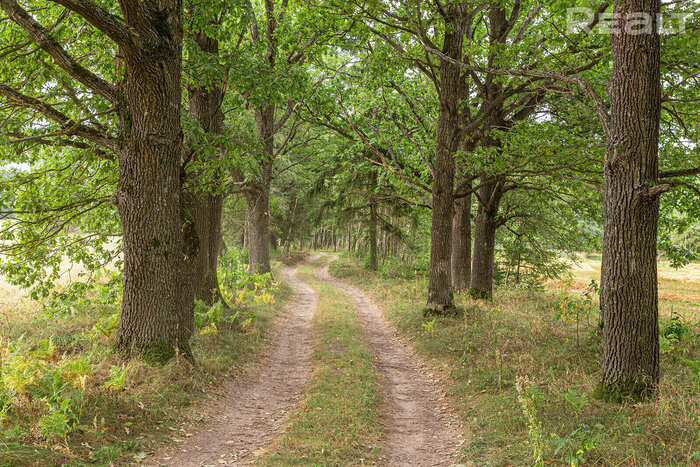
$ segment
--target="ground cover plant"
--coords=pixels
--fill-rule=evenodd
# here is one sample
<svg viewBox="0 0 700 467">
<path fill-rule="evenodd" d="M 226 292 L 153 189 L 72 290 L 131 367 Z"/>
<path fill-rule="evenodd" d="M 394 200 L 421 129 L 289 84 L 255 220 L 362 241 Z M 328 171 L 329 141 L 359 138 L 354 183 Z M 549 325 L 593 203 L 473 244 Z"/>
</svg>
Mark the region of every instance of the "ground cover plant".
<svg viewBox="0 0 700 467">
<path fill-rule="evenodd" d="M 219 273 L 223 296 L 229 298 L 233 308 L 226 307 L 220 302 L 212 306 L 199 303 L 196 316 L 197 335 L 192 345 L 197 364 L 193 365 L 184 358 L 176 358 L 164 365 L 152 366 L 142 361 L 128 362 L 113 352 L 111 344 L 119 324 L 119 291 L 121 277 L 107 270 L 104 278 L 91 286 L 75 282 L 55 292 L 42 304 L 23 298 L 21 309 L 5 309 L 2 326 L 2 359 L 0 363 L 0 399 L 1 409 L 0 465 L 37 465 L 134 463 L 143 459 L 153 441 L 171 438 L 185 419 L 201 417 L 199 407 L 203 398 L 227 379 L 240 376 L 264 346 L 266 331 L 275 315 L 292 293 L 288 286 L 271 280 L 269 276 L 255 276 L 242 271 L 239 263 L 231 259 L 222 262 Z"/>
</svg>

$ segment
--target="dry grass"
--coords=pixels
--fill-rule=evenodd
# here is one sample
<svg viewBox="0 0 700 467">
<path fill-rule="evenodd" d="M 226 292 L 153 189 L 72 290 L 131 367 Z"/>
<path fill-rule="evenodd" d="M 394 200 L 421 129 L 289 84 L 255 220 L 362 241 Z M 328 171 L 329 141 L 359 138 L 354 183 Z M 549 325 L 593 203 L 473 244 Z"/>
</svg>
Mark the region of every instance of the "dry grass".
<svg viewBox="0 0 700 467">
<path fill-rule="evenodd" d="M 658 266 L 659 288 L 659 309 L 661 317 L 669 319 L 675 312 L 691 323 L 700 323 L 700 263 L 691 263 L 683 268 L 677 269 L 671 267 L 669 261 L 659 261 Z M 599 255 L 586 256 L 581 254 L 578 262 L 574 264 L 571 278 L 558 281 L 551 281 L 546 285 L 549 290 L 565 289 L 575 291 L 582 292 L 587 290 L 591 280 L 600 281 L 601 259 Z"/>
</svg>

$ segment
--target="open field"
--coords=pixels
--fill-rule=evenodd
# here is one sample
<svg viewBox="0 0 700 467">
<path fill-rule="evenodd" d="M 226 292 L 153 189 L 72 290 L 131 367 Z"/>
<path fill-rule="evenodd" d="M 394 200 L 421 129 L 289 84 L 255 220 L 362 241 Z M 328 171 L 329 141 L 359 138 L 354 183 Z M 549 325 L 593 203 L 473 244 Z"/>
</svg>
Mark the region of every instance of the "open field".
<svg viewBox="0 0 700 467">
<path fill-rule="evenodd" d="M 688 321 L 696 324 L 700 323 L 700 263 L 696 262 L 679 269 L 672 268 L 668 261 L 659 261 L 658 266 L 659 288 L 659 311 L 661 317 L 670 318 L 675 312 Z M 547 284 L 549 290 L 562 289 L 574 290 L 582 292 L 587 290 L 592 279 L 600 283 L 601 256 L 597 255 L 586 256 L 582 255 L 578 263 L 574 265 L 572 278 L 559 281 L 552 281 Z"/>
</svg>

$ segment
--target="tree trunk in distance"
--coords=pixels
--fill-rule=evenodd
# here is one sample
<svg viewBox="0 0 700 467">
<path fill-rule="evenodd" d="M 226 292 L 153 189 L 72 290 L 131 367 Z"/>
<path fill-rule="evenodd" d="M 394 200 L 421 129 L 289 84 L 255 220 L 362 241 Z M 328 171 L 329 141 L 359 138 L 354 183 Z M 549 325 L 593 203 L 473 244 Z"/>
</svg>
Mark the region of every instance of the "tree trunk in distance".
<svg viewBox="0 0 700 467">
<path fill-rule="evenodd" d="M 377 185 L 377 174 L 375 170 L 370 173 L 370 189 L 372 190 L 370 196 L 370 211 L 369 234 L 370 266 L 370 270 L 374 271 L 378 271 L 377 237 L 377 207 L 376 196 L 374 190 Z"/>
<path fill-rule="evenodd" d="M 269 182 L 252 192 L 246 195 L 247 209 L 247 215 L 249 231 L 248 237 L 249 257 L 249 269 L 251 273 L 264 274 L 270 272 L 269 242 L 270 244 L 268 206 L 269 208 Z M 271 163 L 265 163 L 269 167 L 265 170 L 271 170 Z"/>
<path fill-rule="evenodd" d="M 256 120 L 258 128 L 258 135 L 262 141 L 264 154 L 263 159 L 260 163 L 260 173 L 246 195 L 247 211 L 249 226 L 249 271 L 261 274 L 271 272 L 270 260 L 269 203 L 274 155 L 274 145 L 275 105 L 266 105 L 256 110 Z"/>
<path fill-rule="evenodd" d="M 187 206 L 195 222 L 195 228 L 199 245 L 198 254 L 194 261 L 192 268 L 193 273 L 192 282 L 194 297 L 211 305 L 217 301 L 223 301 L 220 291 L 217 274 L 218 266 L 218 260 L 221 244 L 221 224 L 223 205 L 223 195 L 211 192 L 199 192 L 190 194 L 185 197 Z M 221 108 L 223 97 L 223 90 L 221 86 L 198 87 L 192 84 L 188 89 L 189 97 L 189 111 L 191 116 L 197 120 L 205 133 L 213 135 L 222 135 L 224 128 L 224 118 Z M 219 54 L 219 41 L 208 36 L 203 31 L 190 36 L 203 52 L 211 54 Z M 195 179 L 199 174 L 188 174 Z M 195 155 L 196 159 L 201 160 L 203 156 Z"/>
<path fill-rule="evenodd" d="M 489 300 L 492 296 L 495 254 L 495 243 L 496 233 L 500 224 L 497 216 L 502 196 L 502 179 L 492 177 L 491 182 L 479 189 L 480 197 L 487 206 L 480 203 L 475 221 L 472 266 L 469 293 L 473 298 Z M 487 175 L 482 175 L 481 180 L 482 185 L 490 179 Z"/>
<path fill-rule="evenodd" d="M 669 189 L 668 185 L 659 185 L 658 151 L 661 98 L 660 38 L 658 32 L 659 0 L 626 0 L 615 2 L 615 12 L 621 18 L 612 23 L 621 32 L 611 35 L 613 68 L 610 86 L 611 120 L 609 140 L 605 156 L 604 223 L 603 247 L 605 260 L 603 306 L 605 322 L 601 381 L 593 395 L 610 401 L 639 400 L 650 397 L 659 386 L 659 339 L 657 273 L 657 235 L 660 194 Z M 648 13 L 655 20 L 647 32 L 640 33 L 640 26 L 630 27 L 636 20 L 627 18 L 632 13 Z"/>
<path fill-rule="evenodd" d="M 454 291 L 466 291 L 469 286 L 471 274 L 471 194 L 466 197 L 455 201 L 452 231 L 452 252 L 451 256 L 452 274 L 452 282 Z"/>
</svg>

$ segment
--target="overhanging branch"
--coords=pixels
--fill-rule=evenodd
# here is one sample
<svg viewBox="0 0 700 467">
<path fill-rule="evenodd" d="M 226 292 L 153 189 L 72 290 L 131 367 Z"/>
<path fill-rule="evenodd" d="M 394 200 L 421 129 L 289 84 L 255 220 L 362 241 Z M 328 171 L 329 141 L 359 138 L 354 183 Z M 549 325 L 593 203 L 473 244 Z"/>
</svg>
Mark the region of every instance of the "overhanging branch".
<svg viewBox="0 0 700 467">
<path fill-rule="evenodd" d="M 53 58 L 57 65 L 65 71 L 72 77 L 96 93 L 113 103 L 117 102 L 117 93 L 114 86 L 96 75 L 78 63 L 59 43 L 51 34 L 14 0 L 0 0 L 0 8 L 4 10 L 10 19 L 28 33 L 36 44 Z"/>
<path fill-rule="evenodd" d="M 109 135 L 96 129 L 70 119 L 68 116 L 57 110 L 52 106 L 36 98 L 21 93 L 4 84 L 0 84 L 0 96 L 4 96 L 9 102 L 17 106 L 37 111 L 45 117 L 59 124 L 63 130 L 61 135 L 74 135 L 82 137 L 99 145 L 113 152 L 118 152 L 118 145 L 116 139 Z"/>
<path fill-rule="evenodd" d="M 134 42 L 128 29 L 121 18 L 108 12 L 95 3 L 89 0 L 50 0 L 53 2 L 59 4 L 76 13 L 82 17 L 93 26 L 101 31 L 121 47 L 126 50 L 135 51 L 136 49 Z"/>
</svg>

